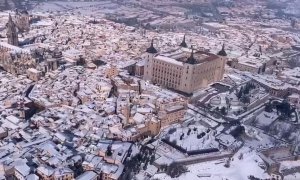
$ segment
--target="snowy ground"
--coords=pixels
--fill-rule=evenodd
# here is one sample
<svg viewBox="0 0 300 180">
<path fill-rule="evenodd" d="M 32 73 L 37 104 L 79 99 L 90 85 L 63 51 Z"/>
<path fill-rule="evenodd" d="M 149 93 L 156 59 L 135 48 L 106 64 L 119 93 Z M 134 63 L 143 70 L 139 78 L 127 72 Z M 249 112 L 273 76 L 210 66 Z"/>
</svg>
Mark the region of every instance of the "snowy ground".
<svg viewBox="0 0 300 180">
<path fill-rule="evenodd" d="M 189 151 L 206 149 L 217 148 L 219 147 L 219 143 L 216 141 L 212 130 L 206 128 L 200 125 L 192 125 L 192 126 L 180 128 L 178 127 L 175 132 L 171 134 L 170 133 L 165 137 L 169 137 L 168 141 L 171 142 L 176 142 L 177 145 Z M 187 132 L 191 131 L 190 132 L 190 133 Z M 183 136 L 182 137 L 182 138 L 179 137 Z"/>
<path fill-rule="evenodd" d="M 223 180 L 227 179 L 234 180 L 248 180 L 248 176 L 254 175 L 258 178 L 269 178 L 270 176 L 263 169 L 259 167 L 259 164 L 262 164 L 262 161 L 258 155 L 256 155 L 255 151 L 251 151 L 248 147 L 244 147 L 238 151 L 233 157 L 233 161 L 231 161 L 229 168 L 224 167 L 225 160 L 221 160 L 209 162 L 202 163 L 191 165 L 187 167 L 189 172 L 186 173 L 175 179 L 178 180 Z M 169 176 L 165 174 L 156 174 L 153 179 L 157 178 L 161 180 L 174 180 Z M 244 158 L 240 160 L 239 157 L 242 152 Z M 200 177 L 205 175 L 211 177 Z"/>
<path fill-rule="evenodd" d="M 85 2 L 65 2 L 57 1 L 54 1 L 50 2 L 44 2 L 37 5 L 33 10 L 33 11 L 38 12 L 60 11 L 61 12 L 69 11 L 75 13 L 79 13 L 87 15 L 91 15 L 107 13 L 115 12 L 116 11 L 112 9 L 116 9 L 117 5 L 112 3 L 109 2 L 111 1 Z"/>
<path fill-rule="evenodd" d="M 245 145 L 246 145 L 252 149 L 261 149 L 268 148 L 280 145 L 284 145 L 285 143 L 282 141 L 278 140 L 273 137 L 266 134 L 261 130 L 257 128 L 249 126 L 245 126 L 247 134 L 247 135 L 252 138 L 246 139 L 245 140 Z"/>
<path fill-rule="evenodd" d="M 278 116 L 276 112 L 271 112 L 271 113 L 263 111 L 262 113 L 257 116 L 256 120 L 255 124 L 256 122 L 256 126 L 261 128 L 270 126 L 276 119 L 277 121 Z"/>
<path fill-rule="evenodd" d="M 284 177 L 284 180 L 299 180 L 300 178 L 300 173 L 294 173 L 296 174 L 292 174 Z"/>
</svg>

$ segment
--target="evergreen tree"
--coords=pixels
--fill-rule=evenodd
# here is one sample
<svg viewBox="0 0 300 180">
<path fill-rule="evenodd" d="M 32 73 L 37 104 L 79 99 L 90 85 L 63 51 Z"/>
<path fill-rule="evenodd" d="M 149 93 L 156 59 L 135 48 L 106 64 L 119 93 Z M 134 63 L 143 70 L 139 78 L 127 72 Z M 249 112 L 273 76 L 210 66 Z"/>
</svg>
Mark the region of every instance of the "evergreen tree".
<svg viewBox="0 0 300 180">
<path fill-rule="evenodd" d="M 287 100 L 285 100 L 283 101 L 276 106 L 277 112 L 281 112 L 279 113 L 284 117 L 290 117 L 293 111 L 293 109 Z"/>
<path fill-rule="evenodd" d="M 184 133 L 182 133 L 180 137 L 180 140 L 182 140 L 184 136 Z"/>
<path fill-rule="evenodd" d="M 227 114 L 226 109 L 224 106 L 221 108 L 221 112 L 224 116 L 225 115 Z"/>
<path fill-rule="evenodd" d="M 107 148 L 106 154 L 107 156 L 111 156 L 112 154 L 111 146 L 110 144 Z"/>
<path fill-rule="evenodd" d="M 190 135 L 191 131 L 191 129 L 189 127 L 187 134 L 188 135 Z"/>
<path fill-rule="evenodd" d="M 242 97 L 243 93 L 243 86 L 242 86 L 237 94 L 237 98 L 240 99 Z"/>
<path fill-rule="evenodd" d="M 172 163 L 168 168 L 167 166 L 166 174 L 168 174 L 171 178 L 175 178 L 179 177 L 182 173 L 186 172 L 187 169 L 183 166 L 178 164 Z"/>
<path fill-rule="evenodd" d="M 262 70 L 259 66 L 258 73 L 259 74 L 261 74 Z"/>
<path fill-rule="evenodd" d="M 249 94 L 250 90 L 250 85 L 251 84 L 247 83 L 244 88 L 243 90 L 243 94 Z"/>
<path fill-rule="evenodd" d="M 272 112 L 273 111 L 273 107 L 270 101 L 269 101 L 267 105 L 266 103 L 265 110 L 267 112 Z"/>
<path fill-rule="evenodd" d="M 264 73 L 266 69 L 266 63 L 264 63 L 262 67 L 262 72 Z"/>
<path fill-rule="evenodd" d="M 250 102 L 250 97 L 245 95 L 243 95 L 241 99 L 241 103 L 242 102 L 245 104 L 249 104 Z"/>
<path fill-rule="evenodd" d="M 241 153 L 238 158 L 240 160 L 244 159 L 243 158 L 243 153 Z"/>
<path fill-rule="evenodd" d="M 154 164 L 153 163 L 155 160 L 155 155 L 152 155 L 150 159 L 150 164 Z"/>
</svg>

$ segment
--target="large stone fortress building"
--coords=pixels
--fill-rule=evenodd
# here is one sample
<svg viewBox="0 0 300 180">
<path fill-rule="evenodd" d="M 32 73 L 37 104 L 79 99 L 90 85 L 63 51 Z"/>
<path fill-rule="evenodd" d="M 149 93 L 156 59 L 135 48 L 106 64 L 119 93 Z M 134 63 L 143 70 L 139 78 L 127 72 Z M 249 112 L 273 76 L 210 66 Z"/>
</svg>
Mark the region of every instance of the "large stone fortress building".
<svg viewBox="0 0 300 180">
<path fill-rule="evenodd" d="M 179 48 L 168 52 L 160 53 L 153 47 L 153 40 L 150 46 L 147 50 L 144 56 L 146 61 L 145 65 L 144 80 L 147 80 L 153 83 L 157 84 L 189 94 L 191 94 L 200 88 L 206 87 L 210 84 L 217 81 L 221 80 L 223 77 L 226 58 L 220 54 L 220 56 L 206 52 L 202 51 L 196 51 L 192 49 L 188 49 L 184 39 Z M 221 50 L 224 51 L 224 48 Z"/>
</svg>

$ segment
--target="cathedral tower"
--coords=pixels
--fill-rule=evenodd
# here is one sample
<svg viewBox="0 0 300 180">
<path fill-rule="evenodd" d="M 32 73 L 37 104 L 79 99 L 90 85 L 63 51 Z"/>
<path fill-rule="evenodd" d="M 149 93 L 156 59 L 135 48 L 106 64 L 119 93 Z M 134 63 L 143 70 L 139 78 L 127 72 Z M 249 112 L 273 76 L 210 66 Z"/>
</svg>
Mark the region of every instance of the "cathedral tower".
<svg viewBox="0 0 300 180">
<path fill-rule="evenodd" d="M 11 15 L 9 13 L 9 19 L 7 25 L 6 23 L 7 33 L 6 33 L 8 40 L 8 44 L 15 45 L 13 46 L 17 46 L 19 45 L 18 36 L 17 28 L 15 24 L 12 19 Z"/>
</svg>

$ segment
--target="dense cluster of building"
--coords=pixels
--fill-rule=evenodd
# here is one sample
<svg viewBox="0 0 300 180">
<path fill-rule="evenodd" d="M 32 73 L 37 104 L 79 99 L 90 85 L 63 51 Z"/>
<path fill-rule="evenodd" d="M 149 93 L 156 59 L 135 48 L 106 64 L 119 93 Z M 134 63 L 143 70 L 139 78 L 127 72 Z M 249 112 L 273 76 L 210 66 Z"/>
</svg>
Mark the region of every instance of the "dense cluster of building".
<svg viewBox="0 0 300 180">
<path fill-rule="evenodd" d="M 208 8 L 207 2 L 193 1 L 187 3 L 195 8 L 184 8 L 187 2 L 173 1 L 162 2 L 130 1 L 128 5 L 121 2 L 84 2 L 85 6 L 80 7 L 80 1 L 73 4 L 66 2 L 48 2 L 39 4 L 36 8 L 46 8 L 47 3 L 53 8 L 64 7 L 70 10 L 64 13 L 58 11 L 45 13 L 21 11 L 11 12 L 1 12 L 0 41 L 0 179 L 96 180 L 141 179 L 169 179 L 173 178 L 200 179 L 204 177 L 214 179 L 281 178 L 285 177 L 296 179 L 300 177 L 299 146 L 300 71 L 299 66 L 300 51 L 298 45 L 300 40 L 294 31 L 298 28 L 295 21 L 292 31 L 287 30 L 288 24 L 282 19 L 266 21 L 249 21 L 248 14 L 265 17 L 253 10 L 253 6 L 260 8 L 264 6 L 246 5 L 249 9 L 242 17 L 239 7 L 244 3 L 238 2 L 230 9 L 226 7 L 234 2 L 229 1 L 219 2 L 218 10 L 225 19 L 220 22 L 209 22 L 210 18 L 215 18 L 216 13 Z M 95 9 L 95 16 L 91 16 L 87 9 Z M 206 10 L 200 15 L 194 9 Z M 128 6 L 135 6 L 134 11 L 128 11 Z M 185 29 L 186 34 L 176 32 Z M 240 169 L 252 168 L 246 172 Z"/>
</svg>

